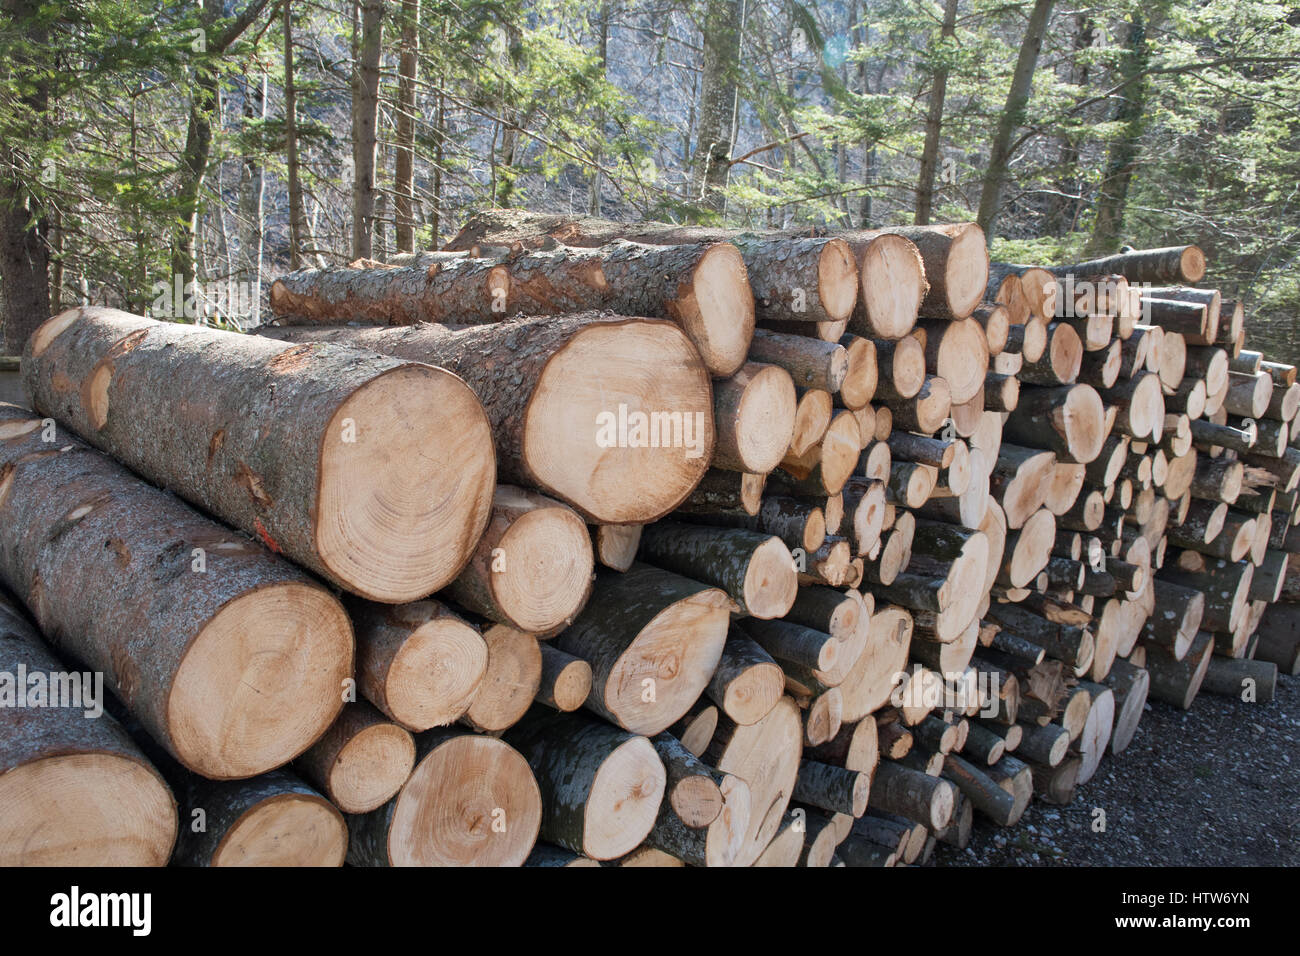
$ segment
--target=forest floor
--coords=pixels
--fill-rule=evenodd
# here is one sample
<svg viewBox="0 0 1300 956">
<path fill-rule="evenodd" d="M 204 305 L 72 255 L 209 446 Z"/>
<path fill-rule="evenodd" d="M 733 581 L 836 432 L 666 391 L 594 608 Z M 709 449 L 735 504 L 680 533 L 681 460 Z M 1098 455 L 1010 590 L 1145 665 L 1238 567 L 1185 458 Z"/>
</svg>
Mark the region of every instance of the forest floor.
<svg viewBox="0 0 1300 956">
<path fill-rule="evenodd" d="M 1271 866 L 1300 864 L 1300 816 L 1295 812 L 1300 785 L 1300 678 L 1280 677 L 1275 699 L 1265 705 L 1206 693 L 1197 696 L 1189 712 L 1155 701 L 1149 702 L 1133 741 L 1119 757 L 1107 753 L 1095 777 L 1077 789 L 1073 804 L 1060 808 L 1035 799 L 1016 827 L 998 828 L 976 813 L 975 832 L 966 851 L 939 844 L 930 865 L 1003 866 L 1081 865 L 1086 866 Z M 1104 811 L 1104 830 L 1096 829 L 1097 809 Z"/>
</svg>

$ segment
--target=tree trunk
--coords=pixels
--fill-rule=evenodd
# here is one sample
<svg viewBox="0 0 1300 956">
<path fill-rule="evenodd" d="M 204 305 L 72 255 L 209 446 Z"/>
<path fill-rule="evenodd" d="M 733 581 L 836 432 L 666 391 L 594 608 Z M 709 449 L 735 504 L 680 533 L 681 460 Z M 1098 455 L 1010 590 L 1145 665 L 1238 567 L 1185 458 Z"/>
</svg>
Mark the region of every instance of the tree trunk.
<svg viewBox="0 0 1300 956">
<path fill-rule="evenodd" d="M 589 521 L 614 524 L 651 523 L 681 504 L 707 470 L 714 444 L 711 390 L 707 373 L 687 337 L 669 322 L 587 313 L 456 329 L 433 325 L 399 328 L 265 329 L 268 336 L 299 342 L 335 342 L 440 366 L 460 376 L 482 400 L 494 434 L 500 481 L 537 489 L 570 505 Z M 646 355 L 657 356 L 652 370 L 646 367 Z"/>
<path fill-rule="evenodd" d="M 1008 94 L 990 150 L 990 155 L 982 186 L 977 222 L 984 231 L 987 242 L 991 244 L 995 234 L 995 224 L 1001 209 L 1002 193 L 1012 157 L 1012 136 L 1025 123 L 1027 106 L 1030 96 L 1033 76 L 1048 27 L 1055 0 L 1035 0 L 1024 34 Z"/>
<path fill-rule="evenodd" d="M 353 22 L 352 129 L 351 140 L 354 178 L 352 188 L 352 255 L 354 259 L 371 258 L 375 223 L 376 187 L 376 166 L 378 146 L 378 107 L 383 23 L 385 4 L 380 0 L 354 0 Z"/>
<path fill-rule="evenodd" d="M 339 602 L 307 576 L 246 539 L 202 517 L 73 438 L 14 406 L 0 406 L 0 495 L 6 520 L 0 523 L 0 576 L 32 609 L 38 624 L 60 652 L 104 673 L 104 681 L 157 741 L 190 769 L 214 779 L 249 777 L 280 765 L 301 753 L 332 724 L 342 705 L 341 691 L 352 667 L 351 627 Z"/>
<path fill-rule="evenodd" d="M 283 83 L 285 118 L 287 190 L 288 197 L 290 270 L 297 270 L 301 265 L 304 248 L 310 241 L 303 200 L 299 151 L 297 107 L 297 92 L 294 76 L 294 53 L 292 0 L 284 0 L 282 7 L 284 43 L 283 62 L 284 76 Z"/>
<path fill-rule="evenodd" d="M 259 337 L 160 322 L 89 306 L 67 311 L 46 322 L 30 340 L 24 363 L 25 383 L 37 407 L 156 483 L 170 489 L 353 593 L 392 603 L 420 598 L 450 582 L 462 569 L 487 522 L 494 479 L 489 424 L 472 392 L 450 372 L 320 343 L 291 347 Z M 457 440 L 429 454 L 428 436 Z M 374 467 L 375 461 L 402 462 L 401 470 Z M 423 487 L 426 495 L 410 498 L 410 487 Z M 178 394 L 186 411 L 176 415 Z"/>
<path fill-rule="evenodd" d="M 935 190 L 934 184 L 938 155 L 949 67 L 946 60 L 948 49 L 945 41 L 954 36 L 958 0 L 945 0 L 939 47 L 944 58 L 932 72 L 923 148 L 921 153 L 914 221 L 915 225 L 929 225 Z"/>
<path fill-rule="evenodd" d="M 744 10 L 742 0 L 706 0 L 703 11 L 701 76 L 695 151 L 691 161 L 688 202 L 700 206 L 696 218 L 721 213 L 725 207 L 725 190 L 728 181 L 738 95 L 738 77 Z"/>
<path fill-rule="evenodd" d="M 399 253 L 415 252 L 414 235 L 415 220 L 414 207 L 414 148 L 417 101 L 417 78 L 419 47 L 420 0 L 402 0 L 400 17 L 401 25 L 396 127 L 395 132 L 394 210 L 395 220 L 395 248 Z"/>
</svg>

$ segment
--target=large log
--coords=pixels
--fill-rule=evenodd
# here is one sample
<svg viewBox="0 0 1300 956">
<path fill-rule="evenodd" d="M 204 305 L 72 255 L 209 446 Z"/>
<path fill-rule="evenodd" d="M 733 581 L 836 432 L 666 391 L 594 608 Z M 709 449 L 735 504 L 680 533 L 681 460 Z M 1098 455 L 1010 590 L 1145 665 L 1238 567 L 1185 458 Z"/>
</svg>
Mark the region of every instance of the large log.
<svg viewBox="0 0 1300 956">
<path fill-rule="evenodd" d="M 500 740 L 453 727 L 428 731 L 416 738 L 417 766 L 394 799 L 368 814 L 349 816 L 348 863 L 355 866 L 522 866 L 536 843 L 545 812 L 549 822 L 553 790 L 543 790 L 521 751 Z M 656 802 L 662 793 L 662 767 L 644 738 L 631 738 L 641 743 L 658 772 L 659 790 L 652 794 Z M 619 778 L 618 787 L 628 782 Z"/>
<path fill-rule="evenodd" d="M 510 485 L 499 485 L 495 491 L 490 522 L 461 575 L 447 588 L 447 595 L 476 613 L 527 632 L 548 634 L 568 624 L 583 606 L 589 592 L 594 562 L 591 540 L 584 522 L 573 510 L 546 496 Z"/>
<path fill-rule="evenodd" d="M 572 506 L 591 522 L 616 524 L 645 523 L 661 517 L 682 502 L 706 471 L 714 448 L 713 405 L 709 376 L 694 348 L 677 327 L 663 321 L 587 313 L 553 318 L 527 319 L 455 330 L 435 325 L 400 328 L 263 328 L 265 335 L 302 342 L 334 341 L 443 367 L 458 374 L 484 403 L 496 445 L 500 480 L 538 489 Z"/>
<path fill-rule="evenodd" d="M 593 686 L 584 706 L 632 732 L 658 734 L 683 717 L 707 686 L 719 663 L 727 634 L 730 603 L 723 591 L 648 565 L 636 563 L 627 573 L 599 572 L 592 596 L 582 614 L 553 641 L 559 649 L 587 661 L 592 667 Z"/>
<path fill-rule="evenodd" d="M 652 222 L 627 224 L 595 219 L 494 209 L 478 213 L 445 248 L 452 250 L 474 250 L 496 242 L 536 247 L 541 236 L 573 246 L 599 246 L 621 238 L 651 245 L 730 241 L 740 250 L 746 262 L 758 310 L 774 309 L 765 320 L 821 321 L 818 303 L 829 318 L 838 315 L 846 291 L 839 243 L 846 241 L 857 263 L 853 293 L 862 292 L 851 319 L 858 333 L 884 339 L 898 338 L 910 331 L 927 284 L 921 257 L 914 245 L 899 237 L 872 233 L 842 233 L 833 239 L 809 238 L 806 231 L 745 233 L 734 230 L 688 227 Z"/>
<path fill-rule="evenodd" d="M 105 308 L 81 307 L 48 319 L 30 338 L 23 362 L 25 384 L 37 411 L 54 418 L 154 483 L 163 486 L 349 591 L 390 604 L 420 598 L 450 582 L 464 566 L 487 521 L 496 464 L 489 446 L 490 427 L 476 398 L 456 376 L 444 370 L 328 344 L 287 346 L 258 337 L 152 320 Z"/>
<path fill-rule="evenodd" d="M 39 627 L 59 652 L 103 672 L 105 682 L 152 736 L 188 768 L 211 778 L 249 777 L 281 765 L 301 753 L 330 726 L 343 704 L 344 681 L 351 676 L 353 643 L 350 623 L 339 601 L 307 575 L 144 482 L 79 441 L 60 434 L 24 409 L 0 404 L 0 577 L 31 609 Z"/>
<path fill-rule="evenodd" d="M 560 248 L 525 252 L 502 259 L 441 256 L 395 268 L 300 270 L 277 279 L 270 289 L 271 307 L 281 321 L 294 324 L 341 324 L 358 320 L 376 324 L 409 325 L 424 322 L 471 324 L 494 323 L 519 314 L 531 316 L 607 310 L 621 314 L 673 319 L 694 343 L 711 374 L 731 376 L 742 363 L 753 332 L 756 309 L 740 251 L 729 243 L 696 243 L 666 248 L 617 240 L 601 249 Z"/>
<path fill-rule="evenodd" d="M 0 590 L 0 672 L 8 679 L 0 679 L 0 834 L 0 866 L 160 866 L 166 864 L 177 836 L 177 806 L 162 776 L 121 725 L 103 711 L 102 686 L 97 689 L 92 674 L 73 672 L 51 653 L 16 606 Z M 27 706 L 31 692 L 43 682 L 49 696 L 39 706 Z"/>
<path fill-rule="evenodd" d="M 299 772 L 344 813 L 364 813 L 378 808 L 394 796 L 413 771 L 415 758 L 415 745 L 411 734 L 368 703 L 360 701 L 346 705 L 336 720 L 319 740 L 299 758 L 296 766 Z"/>
</svg>

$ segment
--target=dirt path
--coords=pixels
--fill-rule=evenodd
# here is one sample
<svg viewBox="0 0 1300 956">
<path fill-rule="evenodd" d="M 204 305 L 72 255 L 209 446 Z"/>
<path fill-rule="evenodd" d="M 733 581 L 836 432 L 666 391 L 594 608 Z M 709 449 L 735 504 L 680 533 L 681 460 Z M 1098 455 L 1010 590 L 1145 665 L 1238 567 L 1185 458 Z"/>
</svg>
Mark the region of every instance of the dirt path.
<svg viewBox="0 0 1300 956">
<path fill-rule="evenodd" d="M 931 865 L 1138 865 L 1167 866 L 1190 865 L 1257 866 L 1300 865 L 1300 678 L 1282 677 L 1274 701 L 1263 705 L 1207 694 L 1199 695 L 1187 713 L 1159 702 L 1149 703 L 1133 742 L 1118 758 L 1107 754 L 1097 774 L 1077 791 L 1071 806 L 1057 807 L 1035 800 L 1016 827 L 1005 829 L 988 824 L 977 812 L 974 836 L 966 852 L 939 845 Z M 1105 832 L 1093 832 L 1095 807 L 1105 811 Z"/>
</svg>

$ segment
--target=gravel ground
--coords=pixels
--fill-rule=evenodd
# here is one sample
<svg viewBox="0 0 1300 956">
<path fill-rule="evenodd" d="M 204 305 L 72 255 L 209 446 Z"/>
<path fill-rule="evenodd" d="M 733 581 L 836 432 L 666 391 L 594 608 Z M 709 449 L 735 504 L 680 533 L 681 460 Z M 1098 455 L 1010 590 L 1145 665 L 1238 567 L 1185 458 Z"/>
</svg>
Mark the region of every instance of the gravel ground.
<svg viewBox="0 0 1300 956">
<path fill-rule="evenodd" d="M 1107 754 L 1094 778 L 1077 789 L 1072 805 L 1059 807 L 1035 800 L 1014 828 L 997 828 L 976 812 L 975 832 L 966 851 L 939 844 L 930 865 L 1038 866 L 1042 865 L 1131 866 L 1271 866 L 1300 864 L 1300 819 L 1297 815 L 1297 795 L 1300 791 L 1300 678 L 1281 677 L 1275 700 L 1263 705 L 1205 693 L 1197 696 L 1189 712 L 1158 702 L 1149 702 L 1133 741 L 1119 757 Z M 1094 832 L 1095 808 L 1105 811 L 1105 831 Z"/>
</svg>

